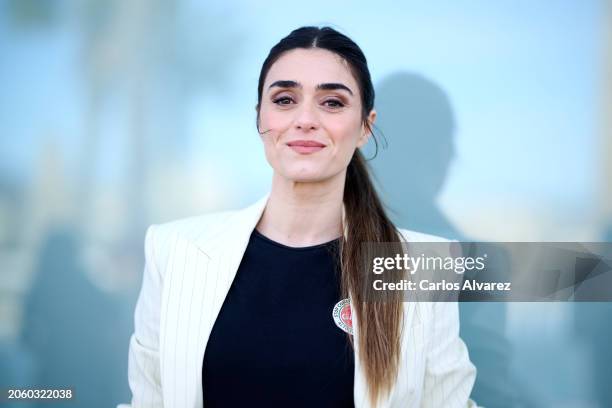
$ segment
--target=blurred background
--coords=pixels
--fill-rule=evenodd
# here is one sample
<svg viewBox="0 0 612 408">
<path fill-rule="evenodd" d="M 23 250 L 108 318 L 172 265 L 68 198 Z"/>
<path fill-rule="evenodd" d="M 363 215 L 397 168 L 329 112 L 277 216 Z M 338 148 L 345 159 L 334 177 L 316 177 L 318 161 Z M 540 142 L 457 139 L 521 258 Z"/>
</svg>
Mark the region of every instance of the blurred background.
<svg viewBox="0 0 612 408">
<path fill-rule="evenodd" d="M 490 241 L 612 241 L 612 1 L 602 0 L 423 2 L 333 2 L 314 0 L 290 5 L 283 2 L 162 0 L 0 0 L 0 387 L 74 387 L 80 406 L 107 407 L 130 399 L 127 377 L 128 340 L 133 328 L 133 309 L 142 278 L 144 231 L 148 225 L 212 211 L 246 206 L 267 192 L 271 176 L 254 123 L 258 72 L 270 48 L 293 29 L 303 25 L 331 25 L 353 38 L 366 53 L 377 91 L 378 127 L 388 143 L 370 163 L 393 218 L 400 226 L 458 239 Z M 485 406 L 558 407 L 612 407 L 611 303 L 555 303 L 462 304 L 462 332 L 480 374 L 472 397 Z"/>
</svg>

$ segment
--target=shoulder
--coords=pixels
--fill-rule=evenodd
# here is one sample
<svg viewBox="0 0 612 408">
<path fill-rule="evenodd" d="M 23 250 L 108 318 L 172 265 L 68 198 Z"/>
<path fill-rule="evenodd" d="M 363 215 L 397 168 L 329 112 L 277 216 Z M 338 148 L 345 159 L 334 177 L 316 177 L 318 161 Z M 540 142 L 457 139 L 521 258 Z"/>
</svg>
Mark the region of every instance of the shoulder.
<svg viewBox="0 0 612 408">
<path fill-rule="evenodd" d="M 404 310 L 411 324 L 416 324 L 425 323 L 425 326 L 429 326 L 434 322 L 438 323 L 442 322 L 449 325 L 458 325 L 458 319 L 456 313 L 457 306 L 456 302 L 436 302 L 414 301 L 408 301 L 404 303 Z M 397 230 L 400 235 L 400 239 L 404 242 L 411 243 L 448 243 L 449 247 L 437 247 L 436 249 L 444 251 L 450 251 L 450 245 L 454 241 L 442 236 L 430 234 L 413 230 L 398 228 Z"/>
<path fill-rule="evenodd" d="M 232 216 L 237 213 L 237 210 L 230 210 L 214 212 L 182 218 L 162 223 L 154 224 L 150 225 L 147 230 L 145 240 L 145 248 L 147 256 L 151 258 L 160 268 L 163 272 L 163 265 L 165 265 L 172 250 L 179 242 L 189 242 L 196 243 L 200 241 L 207 240 L 222 232 L 224 227 Z"/>
<path fill-rule="evenodd" d="M 159 238 L 165 238 L 173 236 L 180 237 L 189 240 L 201 239 L 203 234 L 212 234 L 223 226 L 225 222 L 235 214 L 238 210 L 227 210 L 208 213 L 200 215 L 187 217 L 152 225 L 152 227 L 155 231 L 155 235 Z"/>
<path fill-rule="evenodd" d="M 172 221 L 154 225 L 152 228 L 161 241 L 170 237 L 178 239 L 184 239 L 195 243 L 198 245 L 208 245 L 216 240 L 225 232 L 234 228 L 239 228 L 245 225 L 249 225 L 256 221 L 257 216 L 261 214 L 268 198 L 268 193 L 258 200 L 246 207 L 235 209 L 222 211 L 212 212 L 200 215 L 183 218 Z"/>
</svg>

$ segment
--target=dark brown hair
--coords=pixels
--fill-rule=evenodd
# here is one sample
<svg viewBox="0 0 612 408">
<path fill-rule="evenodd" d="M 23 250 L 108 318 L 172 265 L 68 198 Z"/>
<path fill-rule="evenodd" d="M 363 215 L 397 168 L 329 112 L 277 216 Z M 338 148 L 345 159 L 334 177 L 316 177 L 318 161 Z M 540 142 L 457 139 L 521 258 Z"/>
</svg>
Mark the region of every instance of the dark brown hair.
<svg viewBox="0 0 612 408">
<path fill-rule="evenodd" d="M 379 301 L 365 300 L 362 288 L 366 285 L 364 271 L 362 248 L 362 243 L 393 242 L 400 242 L 400 238 L 396 229 L 387 216 L 371 180 L 367 164 L 361 152 L 356 148 L 347 169 L 343 198 L 345 211 L 344 220 L 345 235 L 340 244 L 341 288 L 343 298 L 351 295 L 353 306 L 353 319 L 357 321 L 358 330 L 359 358 L 364 369 L 371 403 L 376 405 L 380 397 L 389 393 L 397 379 L 401 346 L 400 345 L 403 306 L 401 296 L 392 295 L 391 300 Z M 359 47 L 348 37 L 329 27 L 302 27 L 293 31 L 272 48 L 261 69 L 258 85 L 257 126 L 259 132 L 259 113 L 265 79 L 270 68 L 285 52 L 299 48 L 319 48 L 333 52 L 346 61 L 360 89 L 362 108 L 362 119 L 367 130 L 373 132 L 367 117 L 374 107 L 374 89 L 365 56 Z M 349 339 L 352 345 L 354 340 L 349 335 Z"/>
</svg>

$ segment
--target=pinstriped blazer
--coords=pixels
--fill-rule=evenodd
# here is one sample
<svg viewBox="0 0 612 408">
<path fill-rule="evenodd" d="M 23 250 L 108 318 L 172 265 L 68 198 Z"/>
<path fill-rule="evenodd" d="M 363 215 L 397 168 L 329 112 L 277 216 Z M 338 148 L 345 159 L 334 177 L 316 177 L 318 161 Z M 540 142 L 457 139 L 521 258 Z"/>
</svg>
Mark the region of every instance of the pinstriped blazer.
<svg viewBox="0 0 612 408">
<path fill-rule="evenodd" d="M 198 408 L 203 406 L 202 366 L 205 349 L 211 330 L 236 273 L 252 232 L 261 217 L 267 201 L 268 195 L 243 210 L 223 212 L 188 218 L 164 224 L 149 226 L 145 240 L 145 268 L 141 289 L 135 310 L 135 328 L 130 340 L 128 377 L 132 396 L 131 404 L 120 404 L 117 408 L 162 407 Z M 401 341 L 400 365 L 398 378 L 390 394 L 379 407 L 475 407 L 474 402 L 469 399 L 476 373 L 475 367 L 471 364 L 466 347 L 459 335 L 458 304 L 452 302 L 430 303 L 404 302 L 404 328 Z M 358 357 L 359 349 L 358 336 L 355 335 L 354 403 L 356 407 L 369 407 L 366 380 Z M 443 238 L 407 230 L 399 230 L 407 241 L 433 242 Z M 354 318 L 354 334 L 358 333 L 359 328 Z"/>
</svg>

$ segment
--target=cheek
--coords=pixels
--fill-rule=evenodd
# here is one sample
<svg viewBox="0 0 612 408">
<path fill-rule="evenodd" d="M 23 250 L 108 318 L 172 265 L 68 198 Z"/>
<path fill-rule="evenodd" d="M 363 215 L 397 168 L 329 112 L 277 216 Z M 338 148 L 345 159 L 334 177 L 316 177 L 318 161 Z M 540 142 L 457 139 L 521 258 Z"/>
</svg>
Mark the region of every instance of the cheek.
<svg viewBox="0 0 612 408">
<path fill-rule="evenodd" d="M 291 122 L 291 117 L 285 112 L 281 112 L 270 109 L 266 107 L 262 107 L 260 115 L 260 131 L 268 131 L 273 134 L 277 135 L 281 132 L 285 130 L 290 126 Z"/>
<path fill-rule="evenodd" d="M 330 135 L 339 149 L 352 151 L 356 146 L 359 138 L 361 127 L 355 124 L 355 120 L 351 118 L 347 118 L 346 120 L 338 120 L 330 122 L 327 127 Z"/>
<path fill-rule="evenodd" d="M 275 165 L 279 159 L 278 156 L 278 147 L 279 139 L 285 130 L 288 128 L 290 121 L 287 120 L 286 115 L 282 115 L 282 112 L 273 111 L 262 107 L 260 114 L 260 119 L 259 128 L 261 133 L 260 136 L 263 143 L 265 155 L 270 164 Z"/>
</svg>

